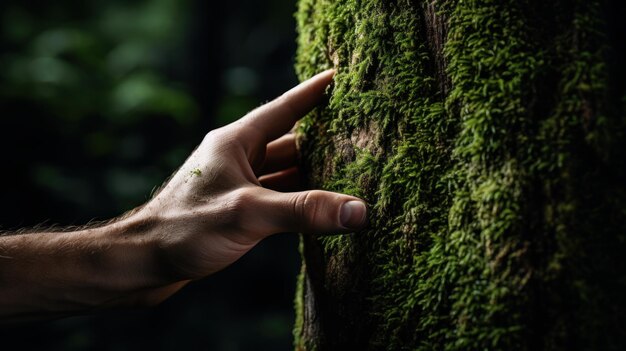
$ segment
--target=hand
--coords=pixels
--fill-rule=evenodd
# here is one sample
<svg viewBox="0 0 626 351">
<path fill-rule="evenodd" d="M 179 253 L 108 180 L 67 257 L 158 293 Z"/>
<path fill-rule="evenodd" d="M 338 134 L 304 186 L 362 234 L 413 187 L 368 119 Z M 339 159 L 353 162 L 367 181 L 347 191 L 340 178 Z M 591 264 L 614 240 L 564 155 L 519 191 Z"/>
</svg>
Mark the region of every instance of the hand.
<svg viewBox="0 0 626 351">
<path fill-rule="evenodd" d="M 255 110 L 236 122 L 211 132 L 157 196 L 135 215 L 152 226 L 151 235 L 156 235 L 168 268 L 175 280 L 199 279 L 220 270 L 234 262 L 264 238 L 275 233 L 288 232 L 341 233 L 359 229 L 366 223 L 366 208 L 363 202 L 355 197 L 317 190 L 285 193 L 276 190 L 292 189 L 298 182 L 299 177 L 296 164 L 296 146 L 293 134 L 288 134 L 296 121 L 318 104 L 335 72 L 326 71 L 297 86 L 277 99 Z"/>
<path fill-rule="evenodd" d="M 34 320 L 72 315 L 105 308 L 156 304 L 173 294 L 191 280 L 205 277 L 228 266 L 269 235 L 280 232 L 342 233 L 359 229 L 366 223 L 366 208 L 363 202 L 351 196 L 315 190 L 283 193 L 276 190 L 293 189 L 298 183 L 294 136 L 287 133 L 298 119 L 318 103 L 333 75 L 333 71 L 326 71 L 301 84 L 274 101 L 253 111 L 239 121 L 209 133 L 204 140 L 165 187 L 145 206 L 110 224 L 73 231 L 56 232 L 48 231 L 0 236 L 0 281 L 9 283 L 0 285 L 0 323 Z"/>
</svg>

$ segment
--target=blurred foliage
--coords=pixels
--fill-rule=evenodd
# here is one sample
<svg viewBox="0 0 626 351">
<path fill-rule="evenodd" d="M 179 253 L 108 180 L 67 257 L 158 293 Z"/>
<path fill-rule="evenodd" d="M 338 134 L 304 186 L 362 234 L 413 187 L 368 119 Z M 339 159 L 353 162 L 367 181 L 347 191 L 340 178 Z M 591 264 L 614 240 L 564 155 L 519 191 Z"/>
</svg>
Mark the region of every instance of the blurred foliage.
<svg viewBox="0 0 626 351">
<path fill-rule="evenodd" d="M 3 98 L 22 98 L 44 105 L 54 112 L 56 117 L 69 122 L 77 122 L 90 116 L 101 116 L 116 123 L 137 123 L 143 121 L 152 114 L 163 114 L 175 119 L 182 124 L 192 121 L 197 112 L 193 101 L 183 89 L 161 77 L 160 70 L 167 64 L 168 54 L 180 45 L 184 28 L 176 24 L 186 20 L 182 8 L 187 1 L 155 0 L 130 6 L 111 1 L 98 7 L 98 11 L 87 18 L 93 21 L 88 28 L 83 20 L 59 11 L 64 7 L 62 2 L 52 2 L 46 12 L 50 16 L 43 21 L 18 6 L 11 7 L 2 14 L 3 38 L 10 51 L 2 57 L 2 78 L 4 82 L 1 93 Z M 93 152 L 100 153 L 105 150 L 93 143 Z"/>
<path fill-rule="evenodd" d="M 148 200 L 151 190 L 161 184 L 185 159 L 209 129 L 231 122 L 296 82 L 291 63 L 294 47 L 294 2 L 279 0 L 235 0 L 219 5 L 199 0 L 89 0 L 60 0 L 52 2 L 4 0 L 0 3 L 0 141 L 3 188 L 0 209 L 0 229 L 9 230 L 50 222 L 67 225 L 114 217 Z M 148 347 L 155 349 L 201 349 L 224 350 L 289 349 L 291 345 L 292 299 L 297 265 L 296 238 L 285 237 L 269 240 L 227 271 L 192 286 L 157 309 L 68 319 L 50 323 L 3 329 L 0 335 L 5 344 L 27 349 L 34 348 L 73 350 L 87 349 L 120 350 Z"/>
<path fill-rule="evenodd" d="M 137 205 L 166 174 L 177 166 L 188 152 L 189 146 L 172 139 L 161 145 L 151 136 L 162 136 L 163 132 L 188 134 L 198 117 L 199 107 L 183 84 L 175 79 L 182 75 L 171 68 L 182 53 L 188 13 L 189 1 L 155 0 L 128 3 L 119 1 L 82 2 L 66 1 L 26 4 L 16 1 L 2 4 L 2 41 L 0 98 L 4 112 L 2 132 L 12 134 L 16 129 L 5 126 L 13 120 L 14 124 L 33 124 L 26 131 L 31 137 L 20 138 L 6 137 L 14 147 L 35 141 L 45 142 L 50 149 L 33 151 L 35 157 L 14 157 L 19 169 L 26 170 L 33 183 L 49 196 L 58 197 L 75 207 L 86 207 L 94 211 L 103 209 L 93 198 L 108 199 L 115 204 L 97 216 L 111 216 Z M 82 216 L 68 217 L 60 215 L 60 221 L 80 221 Z M 68 163 L 80 164 L 84 167 L 68 167 Z M 52 151 L 57 156 L 47 157 L 46 151 Z M 28 222 L 37 218 L 24 218 Z"/>
</svg>

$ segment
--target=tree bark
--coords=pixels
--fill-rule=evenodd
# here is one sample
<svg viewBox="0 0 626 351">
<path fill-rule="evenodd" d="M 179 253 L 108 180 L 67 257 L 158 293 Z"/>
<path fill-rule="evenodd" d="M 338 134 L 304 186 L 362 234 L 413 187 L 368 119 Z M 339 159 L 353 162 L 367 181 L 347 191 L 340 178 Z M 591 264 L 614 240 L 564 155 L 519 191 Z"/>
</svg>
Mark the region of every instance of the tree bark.
<svg viewBox="0 0 626 351">
<path fill-rule="evenodd" d="M 301 159 L 311 186 L 363 197 L 370 207 L 370 229 L 351 235 L 302 238 L 303 265 L 296 302 L 295 342 L 297 350 L 575 350 L 626 350 L 626 144 L 623 4 L 617 1 L 579 0 L 453 0 L 449 1 L 369 0 L 300 0 L 297 14 L 299 37 L 296 68 L 301 80 L 329 67 L 338 69 L 327 105 L 312 112 L 299 126 Z"/>
</svg>

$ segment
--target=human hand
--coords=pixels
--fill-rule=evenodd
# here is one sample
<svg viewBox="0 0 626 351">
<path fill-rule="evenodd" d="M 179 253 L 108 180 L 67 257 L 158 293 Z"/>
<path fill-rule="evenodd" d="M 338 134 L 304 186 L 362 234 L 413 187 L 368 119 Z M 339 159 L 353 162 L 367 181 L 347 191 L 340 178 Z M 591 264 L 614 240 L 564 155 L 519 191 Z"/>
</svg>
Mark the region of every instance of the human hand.
<svg viewBox="0 0 626 351">
<path fill-rule="evenodd" d="M 296 164 L 296 146 L 293 134 L 288 134 L 295 122 L 318 104 L 335 71 L 327 71 L 317 75 L 294 88 L 275 100 L 258 108 L 232 124 L 210 132 L 164 188 L 142 209 L 133 216 L 141 222 L 149 224 L 149 236 L 157 241 L 165 269 L 174 281 L 198 279 L 220 270 L 234 262 L 267 236 L 282 232 L 339 233 L 358 230 L 366 224 L 366 205 L 355 197 L 323 191 L 279 192 L 286 189 L 293 190 L 297 185 L 299 177 Z"/>
<path fill-rule="evenodd" d="M 356 230 L 364 226 L 366 219 L 366 206 L 356 197 L 322 191 L 278 192 L 297 187 L 296 147 L 293 135 L 287 134 L 297 120 L 318 103 L 333 75 L 333 71 L 326 71 L 301 84 L 277 99 L 253 111 L 238 121 L 209 133 L 180 169 L 157 195 L 143 207 L 109 224 L 59 232 L 43 230 L 24 234 L 0 235 L 0 280 L 12 282 L 0 286 L 0 323 L 25 321 L 73 315 L 112 307 L 154 305 L 164 300 L 190 281 L 208 276 L 234 262 L 267 236 L 281 232 L 341 233 Z"/>
</svg>

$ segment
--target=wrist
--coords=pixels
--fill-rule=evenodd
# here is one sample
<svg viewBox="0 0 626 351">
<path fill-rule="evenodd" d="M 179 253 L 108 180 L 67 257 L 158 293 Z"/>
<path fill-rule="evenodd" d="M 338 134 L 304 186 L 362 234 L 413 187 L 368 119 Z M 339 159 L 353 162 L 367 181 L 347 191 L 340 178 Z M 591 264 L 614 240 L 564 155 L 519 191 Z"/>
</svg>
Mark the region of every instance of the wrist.
<svg viewBox="0 0 626 351">
<path fill-rule="evenodd" d="M 126 296 L 134 295 L 138 292 L 156 288 L 172 283 L 163 272 L 160 250 L 159 235 L 155 231 L 158 227 L 156 219 L 144 217 L 139 215 L 135 215 L 98 228 L 88 229 L 86 234 L 96 243 L 98 254 L 91 269 L 98 277 L 96 283 L 102 291 L 110 291 L 112 297 L 116 296 L 120 298 L 109 300 L 110 304 L 128 304 Z M 141 300 L 132 303 L 141 304 Z"/>
</svg>

